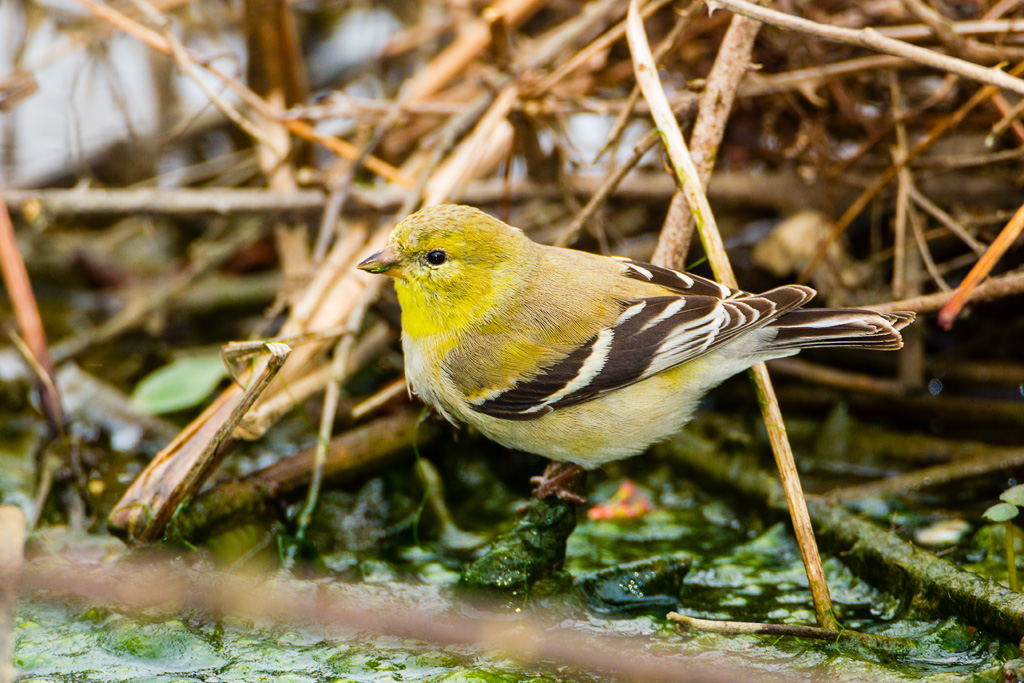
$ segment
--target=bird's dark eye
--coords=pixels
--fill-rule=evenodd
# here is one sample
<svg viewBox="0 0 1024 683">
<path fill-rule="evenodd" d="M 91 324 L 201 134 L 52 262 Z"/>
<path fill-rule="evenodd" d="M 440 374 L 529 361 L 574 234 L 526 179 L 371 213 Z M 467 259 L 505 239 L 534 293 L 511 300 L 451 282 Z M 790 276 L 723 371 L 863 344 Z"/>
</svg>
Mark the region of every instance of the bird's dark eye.
<svg viewBox="0 0 1024 683">
<path fill-rule="evenodd" d="M 426 258 L 429 264 L 436 266 L 443 264 L 446 260 L 447 256 L 444 250 L 436 249 L 427 253 Z"/>
</svg>

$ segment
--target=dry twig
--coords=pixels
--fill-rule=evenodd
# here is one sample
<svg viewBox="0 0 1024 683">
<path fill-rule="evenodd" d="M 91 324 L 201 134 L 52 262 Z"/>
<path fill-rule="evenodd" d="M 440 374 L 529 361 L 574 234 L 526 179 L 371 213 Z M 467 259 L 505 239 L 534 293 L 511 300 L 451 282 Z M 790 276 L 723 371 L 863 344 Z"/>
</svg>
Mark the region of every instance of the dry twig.
<svg viewBox="0 0 1024 683">
<path fill-rule="evenodd" d="M 741 635 L 763 635 L 773 637 L 790 637 L 829 641 L 833 643 L 850 643 L 858 646 L 879 647 L 893 646 L 904 650 L 912 644 L 909 640 L 845 630 L 830 629 L 794 624 L 764 623 L 703 619 L 673 612 L 667 614 L 668 620 L 676 624 L 683 631 L 697 631 Z"/>
<path fill-rule="evenodd" d="M 45 411 L 55 434 L 63 422 L 60 398 L 54 388 L 54 366 L 38 307 L 25 264 L 20 251 L 4 197 L 0 191 L 0 272 L 27 350 L 40 374 L 39 394 Z"/>
<path fill-rule="evenodd" d="M 751 52 L 762 23 L 739 16 L 734 16 L 722 42 L 699 100 L 697 117 L 692 131 L 690 144 L 694 164 L 701 187 L 706 187 L 710 178 L 736 93 L 738 87 L 751 65 Z M 695 224 L 693 209 L 689 208 L 683 191 L 677 191 L 668 210 L 652 261 L 680 270 L 685 269 L 687 253 Z"/>
<path fill-rule="evenodd" d="M 1022 205 L 992 243 L 954 292 L 951 299 L 944 305 L 939 314 L 938 323 L 946 329 L 951 328 L 960 311 L 970 298 L 972 293 L 987 276 L 1003 255 L 1016 241 L 1024 231 L 1024 205 Z"/>
<path fill-rule="evenodd" d="M 772 371 L 813 382 L 842 389 L 884 396 L 897 397 L 905 393 L 899 382 L 834 368 L 798 358 L 784 358 L 768 361 L 768 366 Z"/>
<path fill-rule="evenodd" d="M 716 276 L 726 286 L 737 287 L 736 280 L 695 167 L 660 83 L 637 7 L 637 0 L 631 0 L 627 24 L 627 33 L 633 58 L 636 77 L 651 108 L 654 119 L 665 140 L 665 144 L 674 168 L 695 218 L 701 239 Z M 837 627 L 826 582 L 781 413 L 765 366 L 761 362 L 752 369 L 765 424 L 780 473 L 811 588 L 818 625 L 827 628 Z"/>
<path fill-rule="evenodd" d="M 1024 293 L 1024 272 L 1017 271 L 993 278 L 975 287 L 963 303 L 996 300 L 1012 295 Z M 954 297 L 955 292 L 943 292 L 901 300 L 870 305 L 867 307 L 879 312 L 911 311 L 920 313 L 938 311 Z"/>
<path fill-rule="evenodd" d="M 297 537 L 302 539 L 315 510 L 321 486 L 328 453 L 330 437 L 333 430 L 341 392 L 341 385 L 346 376 L 346 370 L 356 335 L 362 325 L 367 308 L 378 297 L 381 287 L 380 278 L 376 283 L 370 284 L 364 292 L 358 306 L 348 317 L 346 332 L 339 343 L 334 347 L 329 380 L 326 387 L 310 483 L 305 504 L 299 516 L 297 524 Z"/>
<path fill-rule="evenodd" d="M 194 450 L 194 459 L 171 458 L 175 451 L 164 450 L 152 461 L 124 495 L 120 504 L 122 516 L 127 511 L 129 518 L 122 521 L 117 508 L 112 512 L 109 527 L 127 541 L 152 542 L 161 536 L 168 522 L 181 504 L 190 500 L 225 453 L 218 451 L 251 407 L 274 378 L 290 353 L 288 346 L 277 342 L 267 342 L 264 346 L 266 358 L 260 371 L 253 373 L 251 381 L 223 421 L 201 423 L 206 428 L 214 428 L 201 449 Z M 133 502 L 125 505 L 126 500 Z"/>
<path fill-rule="evenodd" d="M 721 8 L 765 23 L 814 36 L 824 40 L 855 45 L 868 48 L 887 54 L 904 58 L 922 65 L 962 76 L 976 81 L 1024 95 L 1024 81 L 999 69 L 982 67 L 970 62 L 891 38 L 873 28 L 851 29 L 823 24 L 753 4 L 744 0 L 704 0 L 711 11 Z"/>
<path fill-rule="evenodd" d="M 561 233 L 555 243 L 556 246 L 565 247 L 570 245 L 575 241 L 583 227 L 594 213 L 615 190 L 626 176 L 631 171 L 647 152 L 655 146 L 660 139 L 658 131 L 652 131 L 635 145 L 633 153 L 630 158 L 615 170 L 595 193 L 591 197 L 586 204 L 577 214 L 572 221 Z"/>
<path fill-rule="evenodd" d="M 417 74 L 409 85 L 406 94 L 410 103 L 421 102 L 438 91 L 464 70 L 474 59 L 486 49 L 490 43 L 491 35 L 486 19 L 480 19 L 461 29 L 456 40 L 422 69 Z M 542 6 L 541 0 L 499 0 L 493 7 L 494 12 L 502 16 L 506 25 L 514 28 L 527 19 Z"/>
</svg>

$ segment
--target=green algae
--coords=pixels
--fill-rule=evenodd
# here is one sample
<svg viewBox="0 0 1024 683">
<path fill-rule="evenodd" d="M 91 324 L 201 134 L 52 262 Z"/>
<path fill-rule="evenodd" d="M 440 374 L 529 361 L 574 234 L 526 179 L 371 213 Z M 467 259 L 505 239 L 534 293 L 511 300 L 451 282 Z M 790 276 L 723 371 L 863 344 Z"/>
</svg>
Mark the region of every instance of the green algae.
<svg viewBox="0 0 1024 683">
<path fill-rule="evenodd" d="M 77 611 L 73 607 L 32 604 L 21 609 L 21 621 L 16 630 L 15 667 L 34 676 L 47 676 L 58 680 L 135 681 L 149 675 L 163 681 L 198 672 L 217 670 L 228 662 L 214 641 L 178 619 L 148 619 L 111 613 L 107 618 L 98 619 L 87 610 Z"/>
</svg>

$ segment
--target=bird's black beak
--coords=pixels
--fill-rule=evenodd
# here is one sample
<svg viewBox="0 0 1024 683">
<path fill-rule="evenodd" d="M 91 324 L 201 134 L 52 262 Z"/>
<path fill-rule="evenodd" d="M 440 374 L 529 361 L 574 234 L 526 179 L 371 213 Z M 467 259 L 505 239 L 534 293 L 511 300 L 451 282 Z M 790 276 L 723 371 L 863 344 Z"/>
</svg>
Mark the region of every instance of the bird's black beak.
<svg viewBox="0 0 1024 683">
<path fill-rule="evenodd" d="M 381 274 L 385 274 L 396 276 L 399 274 L 396 269 L 402 264 L 402 259 L 400 254 L 393 248 L 389 245 L 382 250 L 370 256 L 357 265 L 359 269 L 370 273 Z"/>
</svg>

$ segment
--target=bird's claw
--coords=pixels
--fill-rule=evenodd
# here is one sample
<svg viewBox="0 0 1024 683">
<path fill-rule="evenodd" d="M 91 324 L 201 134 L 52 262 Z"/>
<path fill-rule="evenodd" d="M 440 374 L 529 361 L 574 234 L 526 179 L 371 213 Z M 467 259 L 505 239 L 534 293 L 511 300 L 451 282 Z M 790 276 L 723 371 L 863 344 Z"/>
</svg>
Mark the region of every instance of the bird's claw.
<svg viewBox="0 0 1024 683">
<path fill-rule="evenodd" d="M 536 485 L 533 491 L 533 497 L 541 501 L 552 497 L 579 505 L 585 505 L 587 501 L 586 497 L 572 490 L 569 486 L 577 484 L 577 479 L 586 472 L 578 465 L 573 464 L 567 465 L 563 463 L 551 463 L 541 476 L 531 477 L 530 482 Z"/>
</svg>

